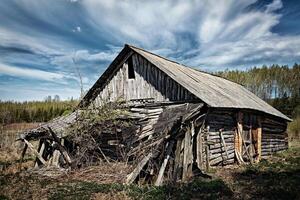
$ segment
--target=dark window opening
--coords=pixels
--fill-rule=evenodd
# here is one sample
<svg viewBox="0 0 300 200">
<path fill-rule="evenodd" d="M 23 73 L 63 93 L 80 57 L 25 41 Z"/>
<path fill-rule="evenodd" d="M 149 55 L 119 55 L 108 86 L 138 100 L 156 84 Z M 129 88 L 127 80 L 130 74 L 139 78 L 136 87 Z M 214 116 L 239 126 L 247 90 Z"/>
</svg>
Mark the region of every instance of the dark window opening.
<svg viewBox="0 0 300 200">
<path fill-rule="evenodd" d="M 128 60 L 128 79 L 135 79 L 135 74 L 134 70 L 132 57 L 129 57 Z"/>
</svg>

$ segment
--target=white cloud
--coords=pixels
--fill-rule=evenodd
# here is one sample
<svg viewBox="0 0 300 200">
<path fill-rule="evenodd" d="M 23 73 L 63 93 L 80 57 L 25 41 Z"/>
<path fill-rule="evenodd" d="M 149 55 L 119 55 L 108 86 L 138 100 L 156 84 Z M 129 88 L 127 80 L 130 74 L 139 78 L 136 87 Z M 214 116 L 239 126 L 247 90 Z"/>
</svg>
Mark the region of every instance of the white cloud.
<svg viewBox="0 0 300 200">
<path fill-rule="evenodd" d="M 281 15 L 277 11 L 284 6 L 281 0 L 274 0 L 262 9 L 246 9 L 258 0 L 224 0 L 216 2 L 209 0 L 196 1 L 192 0 L 168 0 L 162 1 L 158 0 L 146 1 L 134 0 L 130 1 L 108 0 L 69 0 L 64 2 L 77 2 L 77 6 L 83 11 L 77 15 L 84 18 L 85 26 L 78 22 L 79 18 L 72 18 L 71 22 L 65 23 L 64 18 L 56 17 L 55 13 L 41 9 L 41 6 L 66 10 L 72 7 L 61 8 L 59 3 L 54 5 L 52 1 L 44 0 L 22 0 L 19 6 L 32 11 L 35 16 L 56 27 L 65 28 L 69 31 L 81 32 L 86 34 L 76 34 L 76 37 L 81 37 L 76 44 L 78 38 L 63 39 L 52 36 L 46 37 L 42 34 L 31 34 L 35 32 L 17 32 L 0 27 L 0 44 L 15 46 L 20 45 L 49 57 L 51 64 L 65 67 L 60 69 L 70 72 L 70 67 L 74 72 L 72 58 L 79 63 L 90 63 L 104 61 L 112 61 L 120 49 L 112 47 L 108 50 L 95 52 L 89 51 L 81 44 L 91 37 L 90 33 L 94 31 L 98 33 L 100 37 L 108 38 L 114 44 L 131 43 L 145 48 L 194 66 L 206 66 L 227 67 L 241 65 L 248 63 L 252 64 L 266 62 L 275 55 L 274 61 L 289 62 L 296 62 L 300 60 L 298 43 L 300 36 L 281 36 L 272 32 L 273 28 L 281 21 Z M 104 45 L 99 41 L 95 40 L 95 44 Z M 296 44 L 298 45 L 285 45 L 287 44 Z"/>
<path fill-rule="evenodd" d="M 76 28 L 71 31 L 73 32 L 81 32 L 81 28 L 82 27 L 78 26 Z"/>
<path fill-rule="evenodd" d="M 116 57 L 117 53 L 116 51 L 105 51 L 97 53 L 91 53 L 87 50 L 78 50 L 74 52 L 73 52 L 63 55 L 55 56 L 52 58 L 51 59 L 51 64 L 58 66 L 62 66 L 72 68 L 74 68 L 74 61 L 73 63 L 74 60 L 76 65 L 78 65 L 80 63 L 89 62 L 93 63 L 103 61 L 111 61 Z"/>
<path fill-rule="evenodd" d="M 185 63 L 197 66 L 214 66 L 221 67 L 226 65 L 226 67 L 242 65 L 249 63 L 252 65 L 256 63 L 268 62 L 273 55 L 277 56 L 273 61 L 290 62 L 291 58 L 296 59 L 291 62 L 299 61 L 299 48 L 295 45 L 288 46 L 284 45 L 284 48 L 277 48 L 276 44 L 287 44 L 297 43 L 300 36 L 280 36 L 272 32 L 272 28 L 280 22 L 281 15 L 275 12 L 283 7 L 281 0 L 276 0 L 265 6 L 263 10 L 253 9 L 249 10 L 248 7 L 258 0 L 243 0 L 239 1 L 231 0 L 225 0 L 217 2 L 206 0 L 196 2 L 191 0 L 181 1 L 160 1 L 156 0 L 150 1 L 121 1 L 113 0 L 109 1 L 103 0 L 84 0 L 82 2 L 96 26 L 107 29 L 111 32 L 121 41 L 131 41 L 146 48 L 159 52 L 163 52 L 169 56 L 176 53 L 178 59 Z M 194 39 L 192 43 L 188 37 L 181 37 L 182 34 L 188 35 Z"/>
<path fill-rule="evenodd" d="M 50 72 L 36 69 L 26 68 L 17 67 L 4 64 L 1 64 L 0 62 L 0 74 L 8 75 L 11 76 L 27 78 L 36 79 L 42 80 L 51 81 L 61 80 L 66 78 L 70 78 L 69 76 L 59 73 Z"/>
<path fill-rule="evenodd" d="M 281 1 L 282 0 L 272 0 L 274 1 L 270 4 L 265 7 L 267 7 L 266 10 L 267 13 L 275 11 L 283 7 L 283 5 Z"/>
</svg>

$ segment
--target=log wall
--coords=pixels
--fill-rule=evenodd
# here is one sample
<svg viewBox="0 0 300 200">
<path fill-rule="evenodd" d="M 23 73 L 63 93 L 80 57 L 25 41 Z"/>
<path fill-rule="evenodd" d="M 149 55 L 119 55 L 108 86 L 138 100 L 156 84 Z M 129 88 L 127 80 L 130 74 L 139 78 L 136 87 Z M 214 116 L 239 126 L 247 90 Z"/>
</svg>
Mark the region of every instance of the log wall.
<svg viewBox="0 0 300 200">
<path fill-rule="evenodd" d="M 241 155 L 245 161 L 249 162 L 249 161 L 253 162 L 254 160 L 259 161 L 261 156 L 267 156 L 271 154 L 288 148 L 288 136 L 286 131 L 287 127 L 287 121 L 282 120 L 260 115 L 255 113 L 244 111 L 242 113 L 241 124 L 242 142 L 239 143 L 240 149 L 244 149 L 248 141 L 252 142 L 253 147 L 248 149 L 249 153 L 254 156 L 249 160 L 249 154 L 241 150 Z M 238 114 L 236 111 L 216 110 L 212 110 L 207 116 L 205 121 L 208 133 L 207 143 L 210 151 L 209 154 L 210 165 L 224 165 L 234 163 L 236 159 L 235 153 L 236 135 L 238 120 Z"/>
<path fill-rule="evenodd" d="M 209 147 L 210 158 L 209 158 L 211 166 L 218 165 L 224 165 L 234 163 L 234 137 L 236 125 L 235 113 L 228 111 L 216 110 L 209 113 L 206 119 L 206 125 L 208 128 L 208 132 L 209 132 L 207 140 Z"/>
<path fill-rule="evenodd" d="M 286 131 L 287 127 L 287 123 L 285 121 L 276 119 L 269 118 L 265 118 L 262 122 L 262 139 L 261 143 L 262 147 L 262 156 L 267 156 L 279 151 L 284 150 L 288 148 L 288 136 Z"/>
<path fill-rule="evenodd" d="M 138 99 L 151 99 L 155 101 L 178 101 L 193 100 L 197 99 L 196 97 L 164 73 L 141 56 L 137 54 L 133 54 L 129 59 L 132 59 L 132 62 L 134 70 L 134 74 L 135 78 L 129 79 L 129 69 L 128 65 L 130 62 L 126 61 L 112 76 L 110 80 L 94 101 L 93 105 L 99 106 L 104 101 L 112 101 L 123 100 L 128 101 Z"/>
</svg>

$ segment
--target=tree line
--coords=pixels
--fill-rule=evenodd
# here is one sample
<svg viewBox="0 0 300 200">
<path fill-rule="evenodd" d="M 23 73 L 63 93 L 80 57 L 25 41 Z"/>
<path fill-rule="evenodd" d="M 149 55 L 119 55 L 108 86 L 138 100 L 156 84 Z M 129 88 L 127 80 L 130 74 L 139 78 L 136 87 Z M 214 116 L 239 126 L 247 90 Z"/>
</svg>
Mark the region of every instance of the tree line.
<svg viewBox="0 0 300 200">
<path fill-rule="evenodd" d="M 27 101 L 23 102 L 5 101 L 0 101 L 0 123 L 5 124 L 25 122 L 46 122 L 54 118 L 71 112 L 75 107 L 78 103 L 78 101 L 73 99 L 68 101 L 60 101 L 60 97 L 56 96 L 54 98 L 47 96 L 44 101 Z"/>
<path fill-rule="evenodd" d="M 273 106 L 288 116 L 294 118 L 300 117 L 300 65 L 294 63 L 293 67 L 274 65 L 268 67 L 265 65 L 259 68 L 258 67 L 254 67 L 248 70 L 243 71 L 239 70 L 228 70 L 216 72 L 215 74 L 245 86 L 249 90 L 272 105 Z M 3 101 L 0 100 L 0 123 L 4 124 L 24 122 L 44 122 L 72 111 L 78 103 L 78 100 L 60 101 L 58 94 L 53 97 L 47 96 L 44 101 L 23 102 Z"/>
<path fill-rule="evenodd" d="M 215 74 L 222 77 L 242 85 L 255 94 L 266 101 L 273 106 L 282 112 L 290 117 L 295 118 L 300 115 L 300 66 L 296 62 L 293 67 L 289 67 L 286 65 L 280 66 L 275 64 L 270 66 L 254 67 L 248 70 L 243 71 L 239 70 L 228 70 L 216 72 Z"/>
</svg>

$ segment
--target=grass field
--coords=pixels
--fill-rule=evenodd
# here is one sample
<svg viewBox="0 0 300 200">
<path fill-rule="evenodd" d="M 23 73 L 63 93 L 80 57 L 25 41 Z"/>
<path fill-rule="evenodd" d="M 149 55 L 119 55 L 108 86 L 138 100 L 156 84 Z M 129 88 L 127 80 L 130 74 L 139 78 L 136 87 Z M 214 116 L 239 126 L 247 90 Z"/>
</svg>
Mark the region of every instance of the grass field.
<svg viewBox="0 0 300 200">
<path fill-rule="evenodd" d="M 168 185 L 160 187 L 131 185 L 123 185 L 122 183 L 128 170 L 124 165 L 115 163 L 109 165 L 97 166 L 93 166 L 68 173 L 60 172 L 57 176 L 47 177 L 34 172 L 25 170 L 19 171 L 17 167 L 18 161 L 18 153 L 20 146 L 15 141 L 16 135 L 12 137 L 12 129 L 17 128 L 12 126 L 3 128 L 5 134 L 8 134 L 6 144 L 0 148 L 0 155 L 6 154 L 6 157 L 1 157 L 1 164 L 5 163 L 9 166 L 0 173 L 0 199 L 300 199 L 300 144 L 299 140 L 292 141 L 288 150 L 275 154 L 266 160 L 264 159 L 258 164 L 240 167 L 236 166 L 229 166 L 221 168 L 214 168 L 212 171 L 212 179 L 199 178 L 189 183 Z M 28 154 L 26 158 L 28 167 L 33 165 L 33 158 Z M 28 128 L 27 126 L 33 127 L 37 124 L 25 125 L 20 129 Z M 9 141 L 12 145 L 7 145 Z"/>
</svg>

